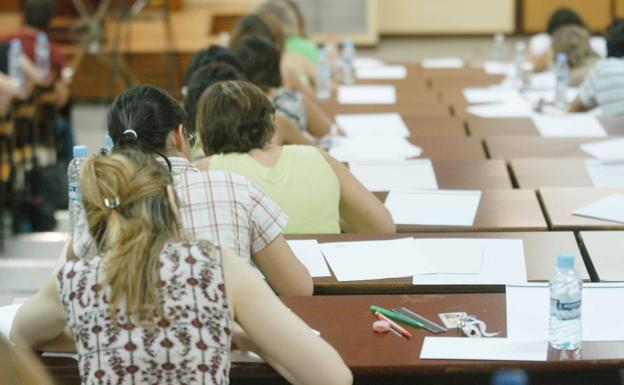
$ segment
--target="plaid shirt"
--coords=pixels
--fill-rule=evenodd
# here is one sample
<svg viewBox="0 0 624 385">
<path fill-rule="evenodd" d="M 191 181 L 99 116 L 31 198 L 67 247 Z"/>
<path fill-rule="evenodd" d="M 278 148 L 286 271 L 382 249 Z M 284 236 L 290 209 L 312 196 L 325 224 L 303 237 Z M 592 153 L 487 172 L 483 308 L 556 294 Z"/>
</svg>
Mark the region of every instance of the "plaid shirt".
<svg viewBox="0 0 624 385">
<path fill-rule="evenodd" d="M 170 157 L 173 182 L 180 204 L 179 209 L 182 221 L 189 237 L 195 240 L 205 239 L 222 246 L 227 247 L 251 263 L 251 255 L 263 249 L 279 235 L 287 224 L 288 218 L 275 202 L 260 190 L 253 182 L 242 176 L 220 171 L 198 171 L 186 158 Z M 74 231 L 74 251 L 78 257 L 96 255 L 94 244 L 85 226 L 76 226 L 83 231 Z M 163 159 L 158 158 L 159 162 L 166 166 Z"/>
</svg>

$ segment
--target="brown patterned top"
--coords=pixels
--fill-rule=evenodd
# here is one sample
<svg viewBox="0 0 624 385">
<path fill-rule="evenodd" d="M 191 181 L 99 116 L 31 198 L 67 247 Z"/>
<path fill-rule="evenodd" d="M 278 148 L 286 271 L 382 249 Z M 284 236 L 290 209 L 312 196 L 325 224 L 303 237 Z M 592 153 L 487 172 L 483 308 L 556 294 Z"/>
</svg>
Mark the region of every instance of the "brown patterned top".
<svg viewBox="0 0 624 385">
<path fill-rule="evenodd" d="M 160 289 L 166 319 L 158 318 L 148 324 L 141 324 L 133 317 L 127 318 L 122 304 L 114 322 L 112 309 L 109 303 L 110 287 L 103 285 L 105 260 L 100 257 L 68 262 L 59 273 L 60 296 L 65 312 L 65 318 L 76 341 L 82 385 L 103 384 L 119 385 L 132 384 L 200 384 L 204 385 L 229 384 L 231 328 L 231 317 L 225 293 L 220 250 L 210 243 L 187 243 L 167 243 L 160 255 Z"/>
</svg>

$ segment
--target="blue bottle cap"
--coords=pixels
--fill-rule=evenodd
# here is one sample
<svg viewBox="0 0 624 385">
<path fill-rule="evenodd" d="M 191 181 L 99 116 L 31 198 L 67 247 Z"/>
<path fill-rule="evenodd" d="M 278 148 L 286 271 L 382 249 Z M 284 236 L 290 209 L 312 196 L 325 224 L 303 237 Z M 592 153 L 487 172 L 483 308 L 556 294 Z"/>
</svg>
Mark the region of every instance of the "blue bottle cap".
<svg viewBox="0 0 624 385">
<path fill-rule="evenodd" d="M 48 40 L 47 35 L 43 32 L 39 32 L 36 37 L 37 41 L 43 42 Z"/>
<path fill-rule="evenodd" d="M 10 40 L 10 47 L 17 47 L 21 48 L 21 41 L 19 39 L 15 38 L 14 38 Z"/>
<path fill-rule="evenodd" d="M 87 157 L 88 155 L 88 150 L 86 146 L 84 145 L 77 145 L 73 147 L 73 157 Z"/>
<path fill-rule="evenodd" d="M 557 267 L 560 268 L 574 268 L 574 264 L 575 258 L 573 254 L 569 253 L 560 253 L 557 258 Z"/>
<path fill-rule="evenodd" d="M 557 63 L 563 63 L 567 62 L 567 57 L 566 53 L 560 52 L 559 54 L 558 52 L 556 59 Z"/>
<path fill-rule="evenodd" d="M 528 385 L 528 377 L 525 371 L 518 369 L 510 369 L 508 370 L 502 370 L 494 374 L 492 378 L 491 385 Z"/>
</svg>

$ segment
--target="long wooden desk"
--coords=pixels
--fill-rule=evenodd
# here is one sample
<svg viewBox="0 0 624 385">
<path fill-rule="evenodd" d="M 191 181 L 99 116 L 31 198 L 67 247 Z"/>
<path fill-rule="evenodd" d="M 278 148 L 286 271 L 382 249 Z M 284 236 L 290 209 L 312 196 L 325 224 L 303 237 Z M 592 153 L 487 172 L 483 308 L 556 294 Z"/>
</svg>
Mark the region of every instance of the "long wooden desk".
<svg viewBox="0 0 624 385">
<path fill-rule="evenodd" d="M 423 152 L 420 157 L 438 160 L 474 160 L 487 159 L 482 144 L 478 139 L 472 138 L 463 138 L 425 137 L 410 137 L 409 141 L 423 149 Z"/>
<path fill-rule="evenodd" d="M 523 239 L 527 277 L 528 281 L 548 281 L 556 265 L 556 256 L 563 251 L 573 253 L 576 257 L 575 266 L 585 280 L 589 281 L 590 277 L 582 258 L 573 233 L 569 232 L 518 232 L 508 233 L 495 232 L 491 233 L 428 233 L 371 235 L 359 234 L 319 235 L 288 235 L 287 239 L 317 239 L 319 243 L 395 239 L 408 237 L 423 238 L 487 238 L 510 239 Z M 491 285 L 412 285 L 412 277 L 391 279 L 339 282 L 332 273 L 332 277 L 320 277 L 314 278 L 314 290 L 316 295 L 377 294 L 434 293 L 447 292 L 499 292 L 503 286 Z"/>
<path fill-rule="evenodd" d="M 420 137 L 453 137 L 458 138 L 467 136 L 463 121 L 457 117 L 451 116 L 436 117 L 418 116 L 401 116 L 410 132 L 411 138 Z"/>
<path fill-rule="evenodd" d="M 487 190 L 483 192 L 473 225 L 464 227 L 452 226 L 397 225 L 397 231 L 402 233 L 421 232 L 465 232 L 512 231 L 543 231 L 547 229 L 547 225 L 539 205 L 535 192 L 531 190 Z M 374 193 L 381 201 L 385 201 L 388 192 Z"/>
<path fill-rule="evenodd" d="M 519 136 L 497 136 L 485 138 L 485 145 L 489 155 L 493 159 L 536 158 L 590 158 L 590 155 L 581 150 L 580 145 L 586 143 L 596 142 L 597 138 L 580 139 L 582 138 L 550 138 Z"/>
<path fill-rule="evenodd" d="M 580 245 L 591 261 L 597 277 L 600 281 L 613 281 L 624 282 L 624 231 L 582 231 L 580 234 Z"/>
<path fill-rule="evenodd" d="M 573 211 L 600 199 L 604 198 L 614 193 L 624 193 L 624 189 L 575 188 L 539 188 L 538 193 L 543 204 L 545 215 L 549 225 L 552 230 L 624 230 L 624 224 L 589 218 L 573 215 Z"/>
<path fill-rule="evenodd" d="M 506 136 L 535 136 L 540 137 L 540 134 L 533 122 L 530 118 L 484 118 L 473 116 L 469 116 L 466 120 L 467 127 L 470 135 L 477 137 Z M 609 136 L 619 136 L 624 135 L 624 117 L 600 117 L 599 120 Z M 597 141 L 602 138 L 592 138 Z"/>
<path fill-rule="evenodd" d="M 555 158 L 547 159 L 521 158 L 519 159 L 511 159 L 509 162 L 512 174 L 519 187 L 526 189 L 536 189 L 544 187 L 593 187 L 593 183 L 585 165 L 585 159 L 571 158 Z"/>
<path fill-rule="evenodd" d="M 371 105 L 363 104 L 338 104 L 337 102 L 325 101 L 320 102 L 319 104 L 329 117 L 333 119 L 338 114 L 352 114 L 381 113 L 396 112 L 406 117 L 414 116 L 419 117 L 442 117 L 451 116 L 451 112 L 449 107 L 436 100 L 436 95 L 429 92 L 421 94 L 418 93 L 428 100 L 403 101 L 399 99 L 398 103 L 392 104 L 375 104 Z"/>
</svg>

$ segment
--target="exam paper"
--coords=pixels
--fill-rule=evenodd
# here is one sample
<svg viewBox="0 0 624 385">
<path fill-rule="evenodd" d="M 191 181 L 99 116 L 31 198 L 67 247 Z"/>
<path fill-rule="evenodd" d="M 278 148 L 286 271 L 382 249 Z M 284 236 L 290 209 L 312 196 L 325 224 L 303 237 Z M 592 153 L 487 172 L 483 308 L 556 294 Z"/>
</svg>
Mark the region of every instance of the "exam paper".
<svg viewBox="0 0 624 385">
<path fill-rule="evenodd" d="M 483 250 L 481 266 L 480 270 L 478 274 L 448 274 L 414 275 L 413 280 L 413 285 L 480 285 L 523 284 L 527 282 L 527 277 L 523 243 L 522 239 L 483 239 L 475 239 L 474 242 L 481 242 Z"/>
<path fill-rule="evenodd" d="M 621 304 L 624 293 L 624 285 L 620 283 L 587 283 L 583 285 L 581 311 L 582 317 L 583 341 L 624 341 L 624 309 Z M 548 332 L 550 297 L 548 283 L 536 283 L 532 284 L 507 286 L 506 290 L 507 332 L 508 338 L 517 340 L 534 339 L 548 340 Z M 528 307 L 532 311 L 527 311 Z"/>
<path fill-rule="evenodd" d="M 422 252 L 426 255 L 430 263 L 434 268 L 437 274 L 479 274 L 481 270 L 484 248 L 484 241 L 477 239 L 443 238 L 445 239 L 431 238 L 433 239 L 415 239 L 414 241 Z"/>
<path fill-rule="evenodd" d="M 465 64 L 463 60 L 459 58 L 455 57 L 442 57 L 440 58 L 429 58 L 421 60 L 421 66 L 426 69 L 449 68 L 463 68 Z"/>
<path fill-rule="evenodd" d="M 487 61 L 483 63 L 483 68 L 486 74 L 499 75 L 513 76 L 515 69 L 514 64 L 510 62 L 491 61 Z"/>
<path fill-rule="evenodd" d="M 375 113 L 373 114 L 338 114 L 335 118 L 336 123 L 342 128 L 346 135 L 350 137 L 359 136 L 392 136 L 406 138 L 411 135 L 401 116 L 399 113 Z"/>
<path fill-rule="evenodd" d="M 0 307 L 0 334 L 4 335 L 8 340 L 9 338 L 10 332 L 12 325 L 14 319 L 18 310 L 21 306 L 21 302 L 20 304 L 14 304 Z"/>
<path fill-rule="evenodd" d="M 570 113 L 562 116 L 550 116 L 542 114 L 535 114 L 532 118 L 533 122 L 543 137 L 606 137 L 607 134 L 603 127 L 596 117 L 592 115 L 583 113 Z"/>
<path fill-rule="evenodd" d="M 597 160 L 591 159 L 585 161 L 586 167 L 594 186 L 600 188 L 624 188 L 624 160 Z"/>
<path fill-rule="evenodd" d="M 524 98 L 536 106 L 540 101 L 547 103 L 553 104 L 555 100 L 555 90 L 529 90 L 523 92 L 522 95 Z M 577 97 L 579 92 L 578 88 L 568 87 L 567 92 L 566 98 L 569 103 L 573 102 Z"/>
<path fill-rule="evenodd" d="M 358 136 L 354 137 L 346 137 L 334 138 L 335 142 L 329 152 L 333 157 L 342 162 L 361 161 L 374 161 L 403 160 L 409 158 L 414 158 L 420 156 L 422 152 L 421 148 L 412 144 L 403 138 L 387 136 Z"/>
<path fill-rule="evenodd" d="M 468 112 L 474 115 L 487 118 L 503 117 L 529 117 L 534 113 L 531 107 L 527 102 L 522 99 L 511 101 L 506 101 L 502 103 L 470 106 L 467 109 Z"/>
<path fill-rule="evenodd" d="M 324 243 L 320 245 L 324 255 L 338 281 L 349 281 L 383 279 L 405 277 L 415 274 L 426 274 L 435 273 L 434 268 L 429 265 L 427 257 L 420 250 L 412 237 L 394 240 Z"/>
<path fill-rule="evenodd" d="M 395 104 L 397 100 L 395 87 L 391 85 L 342 85 L 338 87 L 337 94 L 337 99 L 339 104 Z"/>
<path fill-rule="evenodd" d="M 519 92 L 513 89 L 499 86 L 493 86 L 489 87 L 476 87 L 464 88 L 462 92 L 465 99 L 470 103 L 493 103 L 509 101 L 512 102 L 519 100 L 522 98 Z"/>
<path fill-rule="evenodd" d="M 322 254 L 320 247 L 317 240 L 288 240 L 287 242 L 295 255 L 306 268 L 310 274 L 311 277 L 323 277 L 332 276 Z"/>
<path fill-rule="evenodd" d="M 354 60 L 353 64 L 354 68 L 358 69 L 361 68 L 368 68 L 373 67 L 382 66 L 385 64 L 380 60 L 375 58 L 367 57 L 356 57 Z"/>
<path fill-rule="evenodd" d="M 356 79 L 405 79 L 407 75 L 407 70 L 405 66 L 401 65 L 381 65 L 383 66 L 369 67 L 364 67 L 356 68 Z"/>
<path fill-rule="evenodd" d="M 478 209 L 481 197 L 481 191 L 473 190 L 423 190 L 419 191 L 390 191 L 385 202 L 396 224 L 421 225 L 458 226 L 472 226 Z"/>
<path fill-rule="evenodd" d="M 585 152 L 598 159 L 624 159 L 624 139 L 612 139 L 608 140 L 583 144 L 579 147 Z"/>
<path fill-rule="evenodd" d="M 507 338 L 478 338 L 456 337 L 431 337 L 427 336 L 424 340 L 420 358 L 427 359 L 476 360 L 528 361 L 547 361 L 548 345 L 547 341 L 536 341 L 535 339 L 521 340 L 514 340 Z"/>
<path fill-rule="evenodd" d="M 437 189 L 438 187 L 434 170 L 430 159 L 413 159 L 413 160 L 397 161 L 388 161 L 382 162 L 378 161 L 366 162 L 361 161 L 349 163 L 349 168 L 352 174 L 370 191 L 378 191 L 401 190 L 406 191 L 426 189 Z"/>
<path fill-rule="evenodd" d="M 624 223 L 624 194 L 612 194 L 607 197 L 594 202 L 578 209 L 573 212 L 574 215 L 597 219 L 621 223 Z"/>
<path fill-rule="evenodd" d="M 552 71 L 542 72 L 531 75 L 529 84 L 529 88 L 533 90 L 554 90 L 556 83 L 556 74 Z"/>
</svg>

